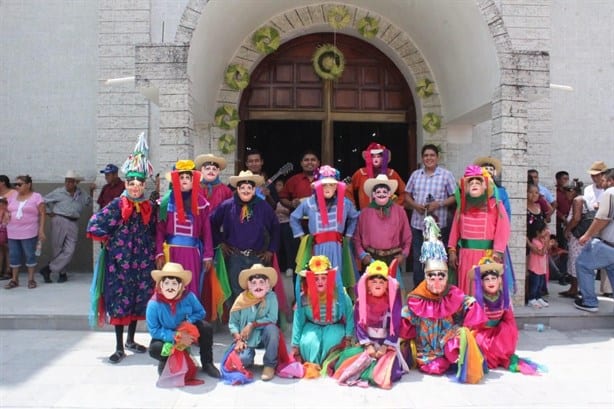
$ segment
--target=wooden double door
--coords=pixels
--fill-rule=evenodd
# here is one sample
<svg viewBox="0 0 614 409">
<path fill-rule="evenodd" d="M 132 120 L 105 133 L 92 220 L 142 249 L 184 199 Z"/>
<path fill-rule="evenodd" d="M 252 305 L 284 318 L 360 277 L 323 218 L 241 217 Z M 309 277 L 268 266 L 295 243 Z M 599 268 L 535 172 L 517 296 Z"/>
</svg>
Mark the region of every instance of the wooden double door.
<svg viewBox="0 0 614 409">
<path fill-rule="evenodd" d="M 237 166 L 242 170 L 246 153 L 253 149 L 261 151 L 265 159 L 265 170 L 271 175 L 285 162 L 293 162 L 298 170 L 302 152 L 309 149 L 319 153 L 322 164 L 329 164 L 339 169 L 343 177 L 348 176 L 364 164 L 361 154 L 367 145 L 373 141 L 385 144 L 392 152 L 391 166 L 405 178 L 416 166 L 416 120 L 414 103 L 406 81 L 393 63 L 377 49 L 365 41 L 345 35 L 327 33 L 304 36 L 284 44 L 274 53 L 266 57 L 252 73 L 250 84 L 243 94 L 239 108 L 240 118 Z M 334 44 L 345 56 L 345 69 L 340 79 L 333 81 L 320 79 L 313 69 L 311 59 L 317 47 L 326 43 Z"/>
</svg>

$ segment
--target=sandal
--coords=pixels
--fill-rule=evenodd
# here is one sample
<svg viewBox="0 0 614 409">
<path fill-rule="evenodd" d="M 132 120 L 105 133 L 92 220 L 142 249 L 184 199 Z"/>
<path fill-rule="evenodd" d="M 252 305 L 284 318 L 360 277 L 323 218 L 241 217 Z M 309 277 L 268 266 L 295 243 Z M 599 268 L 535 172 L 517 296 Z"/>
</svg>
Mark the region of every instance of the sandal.
<svg viewBox="0 0 614 409">
<path fill-rule="evenodd" d="M 128 342 L 125 344 L 125 348 L 133 352 L 138 353 L 143 353 L 147 352 L 148 348 L 144 346 L 136 343 L 137 342 Z"/>
<path fill-rule="evenodd" d="M 120 362 L 126 355 L 124 351 L 118 350 L 117 350 L 108 358 L 111 363 L 115 364 Z"/>
<path fill-rule="evenodd" d="M 3 287 L 6 289 L 11 289 L 15 288 L 19 286 L 19 284 L 17 280 L 12 279 Z"/>
<path fill-rule="evenodd" d="M 29 280 L 28 283 L 28 287 L 29 289 L 33 289 L 37 287 L 37 282 L 34 280 Z"/>
</svg>

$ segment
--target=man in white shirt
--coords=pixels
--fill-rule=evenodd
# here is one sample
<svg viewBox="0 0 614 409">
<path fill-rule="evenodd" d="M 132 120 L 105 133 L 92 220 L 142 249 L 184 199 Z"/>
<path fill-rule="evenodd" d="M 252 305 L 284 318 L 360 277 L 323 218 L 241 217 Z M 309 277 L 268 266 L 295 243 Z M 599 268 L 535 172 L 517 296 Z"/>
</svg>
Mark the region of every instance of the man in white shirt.
<svg viewBox="0 0 614 409">
<path fill-rule="evenodd" d="M 579 238 L 579 243 L 585 246 L 576 261 L 576 269 L 578 282 L 583 298 L 575 301 L 574 306 L 578 309 L 590 312 L 598 312 L 598 302 L 595 292 L 594 274 L 596 269 L 605 269 L 611 283 L 614 279 L 614 168 L 609 168 L 604 175 L 606 182 L 606 189 L 601 196 L 598 209 L 592 224 L 584 235 Z"/>
</svg>

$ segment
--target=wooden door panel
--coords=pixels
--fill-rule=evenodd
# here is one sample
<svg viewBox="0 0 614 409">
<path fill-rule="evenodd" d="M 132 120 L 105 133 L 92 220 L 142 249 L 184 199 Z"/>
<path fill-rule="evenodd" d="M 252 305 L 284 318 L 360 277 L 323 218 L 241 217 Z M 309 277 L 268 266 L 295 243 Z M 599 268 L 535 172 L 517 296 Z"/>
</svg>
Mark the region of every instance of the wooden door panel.
<svg viewBox="0 0 614 409">
<path fill-rule="evenodd" d="M 296 108 L 301 109 L 323 109 L 323 98 L 322 89 L 308 88 L 296 88 Z"/>
<path fill-rule="evenodd" d="M 346 110 L 360 110 L 359 101 L 359 91 L 355 90 L 338 89 L 333 96 L 333 109 Z"/>
<path fill-rule="evenodd" d="M 273 89 L 273 107 L 276 109 L 288 109 L 293 108 L 294 98 L 293 89 L 289 87 L 279 87 Z"/>
<path fill-rule="evenodd" d="M 382 110 L 381 98 L 380 97 L 381 94 L 379 90 L 362 90 L 361 95 L 361 104 L 360 108 L 363 110 L 374 111 Z"/>
</svg>

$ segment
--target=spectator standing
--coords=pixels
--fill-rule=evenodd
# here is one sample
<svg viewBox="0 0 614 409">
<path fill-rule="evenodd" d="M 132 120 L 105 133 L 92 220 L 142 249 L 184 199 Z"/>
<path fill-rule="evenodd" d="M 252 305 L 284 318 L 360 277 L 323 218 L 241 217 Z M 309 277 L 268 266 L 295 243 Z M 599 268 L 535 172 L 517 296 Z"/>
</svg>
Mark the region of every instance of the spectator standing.
<svg viewBox="0 0 614 409">
<path fill-rule="evenodd" d="M 0 197 L 6 198 L 8 206 L 8 200 L 17 193 L 12 187 L 10 180 L 7 175 L 0 175 Z M 4 262 L 0 262 L 0 280 L 6 280 L 11 278 L 12 274 L 10 270 L 9 262 L 8 239 L 6 240 L 5 249 L 3 250 L 4 258 Z M 0 246 L 0 251 L 2 251 L 1 248 Z"/>
<path fill-rule="evenodd" d="M 103 169 L 99 172 L 104 174 L 106 183 L 103 187 L 97 200 L 100 209 L 104 208 L 108 204 L 115 198 L 120 196 L 124 191 L 125 185 L 118 175 L 118 167 L 115 165 L 110 163 Z"/>
<path fill-rule="evenodd" d="M 8 210 L 8 201 L 5 197 L 0 197 L 0 280 L 10 279 L 12 276 L 8 266 L 10 264 L 8 258 L 8 243 L 7 226 L 10 219 L 10 214 Z M 7 265 L 7 270 L 4 269 L 5 261 Z"/>
<path fill-rule="evenodd" d="M 434 217 L 440 228 L 443 243 L 447 246 L 450 230 L 449 209 L 455 202 L 454 193 L 456 189 L 456 182 L 452 173 L 448 170 L 438 165 L 439 155 L 439 148 L 431 143 L 423 146 L 421 151 L 423 166 L 411 174 L 406 186 L 406 206 L 413 210 L 410 222 L 412 234 L 413 274 L 414 287 L 424 280 L 424 274 L 423 267 L 418 258 L 424 239 L 424 217 L 428 214 Z"/>
<path fill-rule="evenodd" d="M 78 183 L 84 179 L 73 170 L 68 170 L 65 176 L 64 187 L 56 188 L 44 197 L 47 214 L 51 219 L 51 233 L 52 256 L 48 265 L 42 268 L 40 272 L 46 283 L 51 283 L 51 273 L 59 273 L 58 283 L 62 283 L 67 281 L 66 267 L 71 261 L 75 251 L 78 235 L 78 221 L 85 208 L 91 206 L 92 200 L 91 195 L 78 188 Z"/>
</svg>

